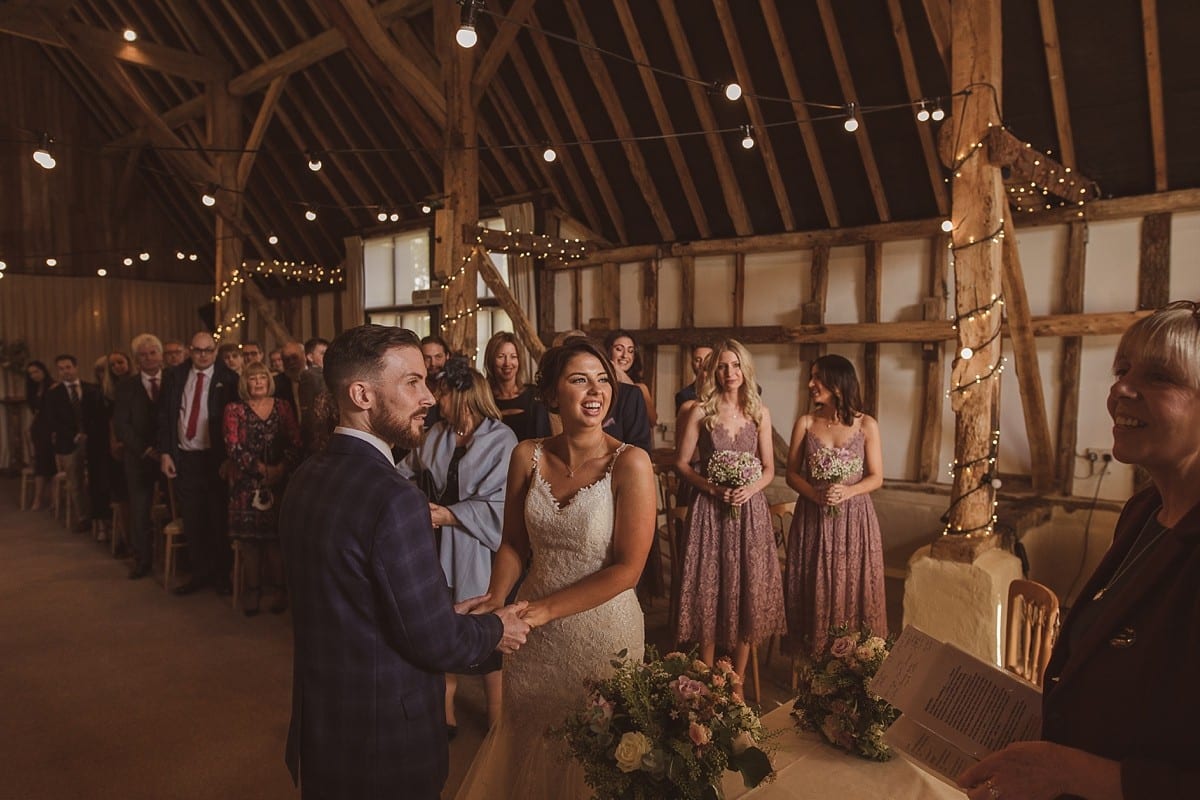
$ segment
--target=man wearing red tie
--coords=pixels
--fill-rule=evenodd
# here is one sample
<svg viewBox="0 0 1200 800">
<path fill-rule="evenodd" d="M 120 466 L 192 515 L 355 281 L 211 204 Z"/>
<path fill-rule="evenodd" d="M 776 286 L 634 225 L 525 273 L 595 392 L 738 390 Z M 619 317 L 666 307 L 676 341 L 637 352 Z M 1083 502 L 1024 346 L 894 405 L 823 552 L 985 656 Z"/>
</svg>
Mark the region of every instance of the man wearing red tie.
<svg viewBox="0 0 1200 800">
<path fill-rule="evenodd" d="M 237 375 L 222 364 L 216 364 L 216 343 L 208 332 L 199 332 L 192 337 L 189 349 L 191 360 L 165 371 L 159 406 L 158 438 L 161 470 L 167 477 L 175 480 L 175 496 L 187 541 L 192 573 L 188 581 L 174 590 L 179 595 L 190 594 L 207 585 L 215 585 L 218 593 L 227 593 L 230 586 L 229 568 L 232 556 L 224 536 L 227 513 L 227 491 L 220 471 L 225 455 L 221 425 L 225 405 L 236 398 Z"/>
<path fill-rule="evenodd" d="M 161 479 L 157 432 L 159 398 L 162 390 L 163 372 L 163 348 L 160 340 L 152 334 L 144 333 L 134 338 L 130 346 L 139 372 L 120 380 L 116 388 L 112 423 L 115 436 L 123 445 L 122 461 L 128 489 L 130 509 L 130 544 L 134 561 L 128 577 L 135 580 L 150 573 L 152 550 L 150 512 L 155 485 Z"/>
</svg>

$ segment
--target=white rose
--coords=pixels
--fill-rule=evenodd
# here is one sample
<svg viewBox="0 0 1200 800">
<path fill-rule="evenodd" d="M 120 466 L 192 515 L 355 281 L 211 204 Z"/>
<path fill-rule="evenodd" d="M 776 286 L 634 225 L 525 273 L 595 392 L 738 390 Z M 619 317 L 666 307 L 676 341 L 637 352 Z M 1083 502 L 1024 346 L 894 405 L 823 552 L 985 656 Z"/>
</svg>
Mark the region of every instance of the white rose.
<svg viewBox="0 0 1200 800">
<path fill-rule="evenodd" d="M 626 732 L 622 737 L 616 748 L 614 756 L 620 770 L 627 773 L 638 770 L 641 765 L 643 757 L 652 750 L 651 742 L 642 732 Z"/>
</svg>

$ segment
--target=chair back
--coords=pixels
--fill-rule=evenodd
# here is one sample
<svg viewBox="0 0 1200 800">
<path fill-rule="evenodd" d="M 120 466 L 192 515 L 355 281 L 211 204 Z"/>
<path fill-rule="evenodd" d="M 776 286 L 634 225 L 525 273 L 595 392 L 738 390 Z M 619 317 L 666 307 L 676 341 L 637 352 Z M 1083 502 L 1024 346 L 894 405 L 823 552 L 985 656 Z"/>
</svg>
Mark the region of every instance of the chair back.
<svg viewBox="0 0 1200 800">
<path fill-rule="evenodd" d="M 790 502 L 773 504 L 769 508 L 770 515 L 781 568 L 785 565 L 787 554 L 787 540 L 795 510 L 795 501 Z"/>
<path fill-rule="evenodd" d="M 1013 580 L 1009 588 L 1005 669 L 1041 687 L 1043 679 L 1059 629 L 1060 613 L 1058 597 L 1049 588 L 1037 582 L 1025 580 Z"/>
</svg>

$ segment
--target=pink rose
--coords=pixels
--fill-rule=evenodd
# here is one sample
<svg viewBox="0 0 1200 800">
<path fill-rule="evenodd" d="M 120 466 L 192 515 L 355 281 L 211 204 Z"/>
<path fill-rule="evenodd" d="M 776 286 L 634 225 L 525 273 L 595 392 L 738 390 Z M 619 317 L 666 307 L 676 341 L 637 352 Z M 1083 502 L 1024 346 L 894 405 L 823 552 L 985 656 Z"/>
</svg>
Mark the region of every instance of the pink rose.
<svg viewBox="0 0 1200 800">
<path fill-rule="evenodd" d="M 689 727 L 689 737 L 693 743 L 698 746 L 702 746 L 708 744 L 711 740 L 711 732 L 709 728 L 696 722 L 692 722 Z"/>
<path fill-rule="evenodd" d="M 833 657 L 841 659 L 853 654 L 857 644 L 855 636 L 845 635 L 834 640 L 830 647 L 830 653 Z"/>
<path fill-rule="evenodd" d="M 702 683 L 686 676 L 680 676 L 669 685 L 678 701 L 683 704 L 693 704 L 696 700 L 709 694 L 708 688 Z"/>
</svg>

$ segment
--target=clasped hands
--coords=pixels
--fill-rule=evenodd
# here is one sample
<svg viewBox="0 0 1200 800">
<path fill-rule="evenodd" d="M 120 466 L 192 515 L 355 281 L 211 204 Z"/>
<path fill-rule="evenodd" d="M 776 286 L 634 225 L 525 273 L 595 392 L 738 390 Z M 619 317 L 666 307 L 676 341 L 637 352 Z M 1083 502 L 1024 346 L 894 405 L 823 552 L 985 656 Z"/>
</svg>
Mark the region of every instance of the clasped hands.
<svg viewBox="0 0 1200 800">
<path fill-rule="evenodd" d="M 521 601 L 505 606 L 489 603 L 491 594 L 485 594 L 480 596 L 468 599 L 454 605 L 455 612 L 459 614 L 480 614 L 493 613 L 503 622 L 503 633 L 496 649 L 503 654 L 512 654 L 525 643 L 530 630 L 539 624 L 537 608 L 531 608 L 529 601 Z"/>
<path fill-rule="evenodd" d="M 848 498 L 846 487 L 841 484 L 832 484 L 817 489 L 817 497 L 819 505 L 830 506 L 834 506 L 838 505 Z"/>
<path fill-rule="evenodd" d="M 732 506 L 741 506 L 748 502 L 753 493 L 750 490 L 748 486 L 735 487 L 737 488 L 719 486 L 718 484 L 716 495 L 723 502 Z"/>
</svg>

